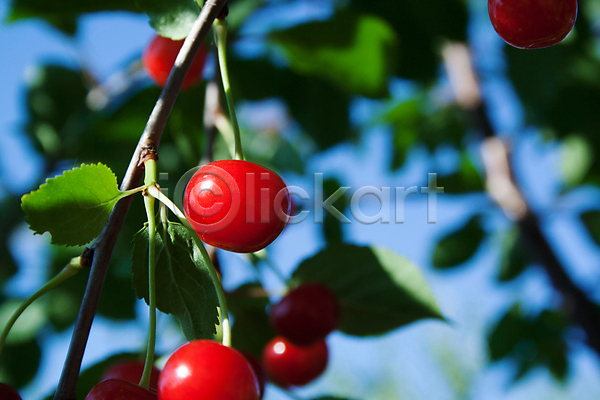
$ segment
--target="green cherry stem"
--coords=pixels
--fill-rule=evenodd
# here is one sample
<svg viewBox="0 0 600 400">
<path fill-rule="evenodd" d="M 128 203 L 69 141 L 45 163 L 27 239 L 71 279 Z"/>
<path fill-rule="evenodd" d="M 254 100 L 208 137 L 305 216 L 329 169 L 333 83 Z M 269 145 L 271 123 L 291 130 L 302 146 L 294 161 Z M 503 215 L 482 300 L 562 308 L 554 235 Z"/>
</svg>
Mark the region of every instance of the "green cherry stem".
<svg viewBox="0 0 600 400">
<path fill-rule="evenodd" d="M 227 304 L 224 291 L 215 268 L 202 242 L 187 220 L 182 211 L 166 196 L 155 186 L 150 186 L 147 191 L 149 195 L 154 197 L 171 210 L 180 220 L 182 224 L 187 228 L 200 251 L 208 266 L 208 270 L 216 291 L 221 311 L 221 321 L 223 333 L 222 342 L 226 347 L 231 347 L 231 331 Z"/>
<path fill-rule="evenodd" d="M 213 23 L 213 28 L 215 32 L 215 40 L 217 47 L 218 58 L 223 85 L 224 90 L 226 97 L 231 120 L 235 136 L 235 159 L 244 160 L 242 148 L 240 131 L 235 112 L 233 97 L 231 91 L 227 65 L 226 52 L 227 22 L 223 19 L 216 18 Z"/>
<path fill-rule="evenodd" d="M 154 355 L 156 339 L 156 282 L 155 278 L 156 260 L 156 222 L 154 208 L 155 210 L 155 197 L 146 195 L 144 201 L 148 221 L 149 261 L 148 269 L 149 289 L 149 325 L 147 349 L 144 369 L 139 385 L 147 389 L 149 388 L 152 369 L 154 362 Z M 153 159 L 148 159 L 145 163 L 145 185 L 154 185 L 156 181 L 156 161 Z"/>
<path fill-rule="evenodd" d="M 31 303 L 70 277 L 76 274 L 80 270 L 85 267 L 81 265 L 81 257 L 75 257 L 56 275 L 37 291 L 24 301 L 11 316 L 3 330 L 0 339 L 0 355 L 9 333 L 16 321 Z"/>
</svg>

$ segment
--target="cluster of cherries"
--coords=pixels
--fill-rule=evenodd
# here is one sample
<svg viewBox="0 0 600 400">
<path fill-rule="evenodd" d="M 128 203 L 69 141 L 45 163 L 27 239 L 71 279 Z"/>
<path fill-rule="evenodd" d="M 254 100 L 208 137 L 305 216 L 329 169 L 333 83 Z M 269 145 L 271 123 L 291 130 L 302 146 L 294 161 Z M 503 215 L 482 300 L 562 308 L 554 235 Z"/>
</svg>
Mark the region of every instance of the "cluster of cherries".
<svg viewBox="0 0 600 400">
<path fill-rule="evenodd" d="M 305 385 L 317 378 L 325 371 L 328 361 L 328 349 L 324 338 L 338 327 L 340 316 L 340 309 L 336 296 L 325 286 L 319 283 L 306 283 L 292 290 L 270 309 L 270 321 L 278 335 L 266 345 L 261 362 L 251 355 L 209 340 L 197 340 L 186 343 L 171 354 L 162 371 L 152 368 L 149 390 L 138 385 L 145 364 L 139 361 L 122 361 L 112 366 L 104 373 L 103 378 L 86 396 L 86 400 L 171 400 L 192 399 L 215 400 L 261 400 L 267 379 L 282 387 L 299 386 Z M 7 396 L 5 400 L 14 400 Z"/>
</svg>

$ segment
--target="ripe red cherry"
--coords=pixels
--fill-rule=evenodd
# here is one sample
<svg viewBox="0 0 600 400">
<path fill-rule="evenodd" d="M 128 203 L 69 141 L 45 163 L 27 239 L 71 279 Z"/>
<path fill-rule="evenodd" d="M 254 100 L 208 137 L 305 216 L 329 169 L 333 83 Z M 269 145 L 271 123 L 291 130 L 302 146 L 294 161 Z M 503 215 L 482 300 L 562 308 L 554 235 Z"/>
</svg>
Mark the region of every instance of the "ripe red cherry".
<svg viewBox="0 0 600 400">
<path fill-rule="evenodd" d="M 289 210 L 289 192 L 283 180 L 274 172 L 264 167 L 247 161 L 237 160 L 221 160 L 207 164 L 196 172 L 187 185 L 184 195 L 184 212 L 189 222 L 204 242 L 215 247 L 235 252 L 246 253 L 253 252 L 263 249 L 279 236 L 287 222 Z"/>
<path fill-rule="evenodd" d="M 109 367 L 102 376 L 102 380 L 113 378 L 123 379 L 131 382 L 137 385 L 139 383 L 143 373 L 144 367 L 144 362 L 135 360 L 127 360 L 118 362 Z M 160 371 L 157 368 L 153 367 L 152 368 L 149 386 L 152 389 L 157 389 L 158 379 Z"/>
<path fill-rule="evenodd" d="M 155 392 L 145 389 L 138 385 L 129 381 L 117 378 L 104 380 L 95 385 L 85 398 L 85 400 L 157 400 L 157 395 Z"/>
<path fill-rule="evenodd" d="M 561 41 L 567 36 L 574 26 L 578 10 L 577 0 L 488 0 L 488 11 L 493 27 L 501 38 L 513 46 L 527 49 L 548 47 Z"/>
<path fill-rule="evenodd" d="M 3 400 L 22 400 L 22 399 L 18 392 L 10 386 L 4 383 L 0 383 L 0 399 Z"/>
<path fill-rule="evenodd" d="M 207 340 L 195 340 L 180 347 L 169 357 L 159 377 L 158 393 L 160 400 L 179 400 L 188 399 L 217 400 L 259 400 L 259 388 L 257 380 L 251 366 L 244 356 L 236 350 L 213 341 Z"/>
<path fill-rule="evenodd" d="M 245 351 L 241 351 L 242 355 L 246 358 L 253 370 L 257 378 L 259 386 L 259 399 L 263 399 L 264 391 L 266 385 L 267 379 L 266 374 L 262 365 L 260 361 L 253 355 Z"/>
<path fill-rule="evenodd" d="M 336 296 L 325 286 L 319 283 L 307 283 L 296 288 L 287 293 L 280 301 L 271 308 L 270 315 L 270 322 L 277 333 L 298 346 L 306 346 L 321 340 L 338 327 L 340 316 L 340 308 Z"/>
<path fill-rule="evenodd" d="M 305 385 L 320 376 L 326 368 L 328 360 L 328 350 L 325 341 L 320 341 L 315 344 L 305 347 L 295 346 L 284 338 L 277 337 L 268 343 L 263 352 L 263 364 L 270 379 L 275 383 L 284 387 L 291 386 L 300 386 Z"/>
<path fill-rule="evenodd" d="M 156 34 L 143 53 L 142 60 L 144 67 L 148 74 L 156 84 L 162 87 L 166 82 L 178 54 L 183 44 L 184 40 L 180 40 L 176 41 Z M 192 64 L 182 85 L 182 89 L 189 87 L 196 83 L 201 79 L 207 55 L 206 45 L 202 44 Z"/>
</svg>

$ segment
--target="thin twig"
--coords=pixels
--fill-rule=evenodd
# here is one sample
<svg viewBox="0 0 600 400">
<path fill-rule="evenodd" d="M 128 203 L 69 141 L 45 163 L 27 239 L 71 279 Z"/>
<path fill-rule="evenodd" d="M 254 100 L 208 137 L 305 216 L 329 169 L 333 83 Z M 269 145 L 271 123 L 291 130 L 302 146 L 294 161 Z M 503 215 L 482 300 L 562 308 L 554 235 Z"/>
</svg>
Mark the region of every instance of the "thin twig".
<svg viewBox="0 0 600 400">
<path fill-rule="evenodd" d="M 456 95 L 457 102 L 472 114 L 475 124 L 485 137 L 481 145 L 481 149 L 486 177 L 486 190 L 509 218 L 516 222 L 531 254 L 546 271 L 554 288 L 562 295 L 563 309 L 572 322 L 578 325 L 586 332 L 588 345 L 600 356 L 600 307 L 590 299 L 581 288 L 577 286 L 565 270 L 555 251 L 543 233 L 540 221 L 530 208 L 514 177 L 508 145 L 496 136 L 486 112 L 485 105 L 480 96 L 476 75 L 472 67 L 469 51 L 466 45 L 457 43 L 444 46 L 443 55 L 450 82 Z"/>
<path fill-rule="evenodd" d="M 94 246 L 95 253 L 90 274 L 62 372 L 58 385 L 54 400 L 76 400 L 76 386 L 85 349 L 109 263 L 115 243 L 132 200 L 131 196 L 119 201 L 113 210 L 108 222 Z M 184 43 L 169 77 L 153 110 L 132 157 L 120 190 L 129 190 L 138 185 L 142 176 L 143 167 L 140 163 L 140 156 L 144 148 L 158 148 L 163 130 L 170 112 L 189 68 L 204 39 L 208 33 L 214 20 L 226 3 L 226 0 L 207 0 Z"/>
</svg>

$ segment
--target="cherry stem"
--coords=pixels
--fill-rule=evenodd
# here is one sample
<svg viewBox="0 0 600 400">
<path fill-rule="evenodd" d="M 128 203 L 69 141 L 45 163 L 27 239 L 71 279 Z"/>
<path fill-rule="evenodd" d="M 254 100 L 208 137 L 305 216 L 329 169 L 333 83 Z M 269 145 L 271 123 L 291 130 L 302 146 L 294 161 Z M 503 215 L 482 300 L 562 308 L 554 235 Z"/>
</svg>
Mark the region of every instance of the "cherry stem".
<svg viewBox="0 0 600 400">
<path fill-rule="evenodd" d="M 114 208 L 107 224 L 94 246 L 94 257 L 88 281 L 77 320 L 73 329 L 72 338 L 54 398 L 56 400 L 76 400 L 76 387 L 82 361 L 100 295 L 116 240 L 131 203 L 132 197 L 128 197 L 118 202 Z M 140 156 L 144 148 L 151 147 L 158 148 L 167 119 L 175 101 L 184 79 L 194 59 L 214 20 L 228 0 L 206 0 L 198 17 L 194 23 L 179 53 L 172 71 L 150 116 L 132 157 L 121 186 L 121 190 L 133 189 L 140 181 L 142 174 L 142 166 L 140 162 Z"/>
<path fill-rule="evenodd" d="M 17 320 L 27 308 L 30 305 L 37 299 L 70 277 L 74 275 L 84 267 L 81 264 L 81 257 L 75 257 L 56 275 L 21 304 L 11 316 L 3 330 L 0 339 L 0 355 L 1 353 L 7 338 L 10 331 Z"/>
<path fill-rule="evenodd" d="M 223 334 L 222 339 L 222 344 L 231 348 L 231 331 L 227 304 L 224 291 L 215 268 L 205 248 L 203 243 L 187 220 L 183 212 L 166 196 L 155 186 L 148 187 L 148 194 L 154 197 L 161 202 L 173 212 L 180 220 L 182 224 L 187 228 L 200 251 L 204 259 L 208 266 L 208 271 L 215 288 L 221 312 L 221 322 Z"/>
<path fill-rule="evenodd" d="M 149 388 L 152 369 L 154 362 L 154 357 L 156 338 L 156 282 L 155 278 L 156 262 L 156 231 L 157 229 L 154 208 L 155 210 L 155 197 L 144 195 L 144 201 L 148 222 L 148 254 L 149 260 L 148 269 L 149 291 L 148 301 L 149 309 L 149 324 L 147 348 L 144 369 L 139 385 L 147 389 Z M 157 173 L 156 161 L 153 159 L 148 159 L 145 163 L 145 186 L 155 185 Z"/>
<path fill-rule="evenodd" d="M 213 23 L 213 28 L 215 32 L 215 41 L 217 46 L 217 50 L 220 70 L 225 94 L 235 137 L 235 158 L 239 160 L 244 160 L 242 148 L 240 131 L 235 112 L 233 97 L 231 91 L 227 65 L 226 54 L 227 22 L 223 19 L 216 18 Z"/>
</svg>

